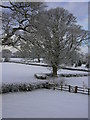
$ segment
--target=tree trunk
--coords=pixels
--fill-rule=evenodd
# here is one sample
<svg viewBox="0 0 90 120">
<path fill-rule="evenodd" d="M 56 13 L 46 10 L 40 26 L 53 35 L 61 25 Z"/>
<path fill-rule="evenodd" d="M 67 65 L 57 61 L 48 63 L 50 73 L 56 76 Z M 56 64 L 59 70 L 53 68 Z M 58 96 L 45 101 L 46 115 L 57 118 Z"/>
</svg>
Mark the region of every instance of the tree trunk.
<svg viewBox="0 0 90 120">
<path fill-rule="evenodd" d="M 40 63 L 40 58 L 38 58 L 38 62 Z"/>
<path fill-rule="evenodd" d="M 56 77 L 57 75 L 57 67 L 56 66 L 52 66 L 53 70 L 53 77 Z"/>
</svg>

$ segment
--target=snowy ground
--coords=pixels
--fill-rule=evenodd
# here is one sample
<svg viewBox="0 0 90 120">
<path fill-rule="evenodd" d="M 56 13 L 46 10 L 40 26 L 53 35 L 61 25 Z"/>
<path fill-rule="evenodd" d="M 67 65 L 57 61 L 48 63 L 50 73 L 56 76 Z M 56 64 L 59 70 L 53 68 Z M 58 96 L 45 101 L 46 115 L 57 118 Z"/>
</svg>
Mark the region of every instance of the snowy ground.
<svg viewBox="0 0 90 120">
<path fill-rule="evenodd" d="M 2 95 L 0 95 L 0 120 L 1 120 L 2 116 Z"/>
<path fill-rule="evenodd" d="M 35 91 L 22 93 L 18 93 L 4 94 L 2 97 L 3 102 L 2 109 L 2 116 L 8 118 L 42 118 L 88 118 L 88 96 L 79 94 L 70 93 L 66 92 L 62 92 L 58 90 L 39 90 Z"/>
<path fill-rule="evenodd" d="M 44 67 L 37 66 L 25 65 L 14 63 L 3 63 L 2 66 L 2 82 L 5 83 L 18 83 L 23 82 L 21 83 L 26 82 L 37 82 L 37 79 L 35 79 L 34 74 L 37 73 L 43 73 L 50 72 L 49 69 L 48 69 Z"/>
<path fill-rule="evenodd" d="M 21 92 L 16 93 L 4 94 L 2 96 L 2 117 L 10 118 L 10 117 L 14 118 L 18 117 L 16 118 L 88 118 L 88 97 L 87 95 L 77 94 L 66 92 L 65 92 L 58 90 L 48 90 L 42 89 L 44 90 L 37 90 L 30 92 Z M 49 68 L 38 66 L 25 65 L 21 64 L 11 63 L 3 63 L 2 66 L 2 82 L 5 83 L 10 83 L 33 82 L 39 82 L 44 80 L 37 80 L 34 76 L 35 73 L 50 73 L 50 72 Z M 66 84 L 82 86 L 84 81 L 85 84 L 88 85 L 88 77 L 73 77 L 69 78 L 64 78 Z M 75 71 L 65 70 L 59 70 L 58 73 L 70 73 L 74 74 L 78 73 L 82 74 L 86 74 L 86 72 Z M 1 66 L 1 62 L 0 64 Z M 59 77 L 58 79 L 60 79 Z"/>
<path fill-rule="evenodd" d="M 39 66 L 26 65 L 14 63 L 3 63 L 2 66 L 2 82 L 6 84 L 9 83 L 22 83 L 20 82 L 25 83 L 26 81 L 26 83 L 30 82 L 28 83 L 33 82 L 40 82 L 45 80 L 39 80 L 34 77 L 34 74 L 39 73 L 50 73 L 50 68 L 43 67 Z M 67 84 L 76 85 L 82 86 L 83 84 L 83 80 L 84 82 L 88 87 L 88 77 L 72 77 L 70 78 L 64 78 L 64 80 Z M 58 73 L 61 74 L 63 73 L 67 74 L 71 73 L 69 74 L 89 74 L 86 72 L 77 71 L 65 70 L 59 70 Z M 58 80 L 60 79 L 59 77 Z"/>
</svg>

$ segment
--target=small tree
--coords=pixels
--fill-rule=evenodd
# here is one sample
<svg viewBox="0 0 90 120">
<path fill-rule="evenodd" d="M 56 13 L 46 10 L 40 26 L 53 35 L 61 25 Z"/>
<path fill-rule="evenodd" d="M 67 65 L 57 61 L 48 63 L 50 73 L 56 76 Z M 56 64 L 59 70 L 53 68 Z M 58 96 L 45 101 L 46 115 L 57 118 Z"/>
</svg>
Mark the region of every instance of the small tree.
<svg viewBox="0 0 90 120">
<path fill-rule="evenodd" d="M 6 49 L 2 50 L 2 58 L 4 58 L 4 62 L 8 62 L 10 59 L 12 52 L 10 50 Z"/>
</svg>

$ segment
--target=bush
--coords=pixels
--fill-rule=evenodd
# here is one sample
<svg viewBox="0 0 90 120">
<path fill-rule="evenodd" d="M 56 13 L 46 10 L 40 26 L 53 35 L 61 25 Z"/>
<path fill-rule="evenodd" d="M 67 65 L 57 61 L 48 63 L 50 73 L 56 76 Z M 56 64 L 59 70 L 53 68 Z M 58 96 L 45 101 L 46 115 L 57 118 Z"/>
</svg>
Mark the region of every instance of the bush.
<svg viewBox="0 0 90 120">
<path fill-rule="evenodd" d="M 47 88 L 45 89 L 49 89 L 53 86 L 47 82 L 43 83 L 36 84 L 38 83 L 26 84 L 27 83 L 23 84 L 3 84 L 1 89 L 1 86 L 0 89 L 0 94 L 3 93 L 16 92 L 17 92 L 21 91 L 19 92 L 24 91 L 30 91 L 38 89 Z"/>
<path fill-rule="evenodd" d="M 38 79 L 46 79 L 48 77 L 44 74 L 35 74 L 34 76 Z"/>
</svg>

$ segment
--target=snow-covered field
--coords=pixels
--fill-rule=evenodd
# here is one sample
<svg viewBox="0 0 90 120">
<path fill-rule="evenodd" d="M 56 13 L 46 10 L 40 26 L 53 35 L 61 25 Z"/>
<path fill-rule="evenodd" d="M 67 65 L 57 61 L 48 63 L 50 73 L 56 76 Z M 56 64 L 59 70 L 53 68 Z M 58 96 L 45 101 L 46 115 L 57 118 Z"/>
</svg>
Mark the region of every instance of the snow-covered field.
<svg viewBox="0 0 90 120">
<path fill-rule="evenodd" d="M 88 118 L 88 96 L 86 95 L 72 93 L 60 91 L 61 90 L 49 90 L 44 89 L 40 90 L 36 90 L 31 92 L 20 92 L 16 93 L 4 94 L 2 96 L 2 117 L 11 118 Z M 2 82 L 6 84 L 7 83 L 21 83 L 39 82 L 44 80 L 37 80 L 34 76 L 35 73 L 50 73 L 50 69 L 45 67 L 28 65 L 12 63 L 2 63 Z M 84 81 L 84 83 L 87 87 L 88 85 L 88 77 L 72 77 L 68 78 L 63 78 L 66 84 L 82 86 Z M 64 73 L 66 74 L 70 73 L 71 74 L 86 74 L 86 72 L 77 71 L 65 70 L 59 70 L 58 73 L 60 74 Z M 58 80 L 61 78 L 57 78 Z M 1 62 L 0 64 L 1 66 Z"/>
<path fill-rule="evenodd" d="M 37 73 L 43 73 L 50 72 L 47 68 L 38 66 L 26 65 L 14 63 L 3 63 L 2 66 L 2 82 L 6 84 L 7 83 L 18 83 L 23 82 L 21 83 L 26 82 L 36 82 L 39 80 L 35 79 L 34 74 Z"/>
<path fill-rule="evenodd" d="M 36 82 L 45 81 L 43 80 L 39 80 L 34 77 L 34 74 L 39 73 L 48 73 L 52 72 L 50 70 L 50 68 L 43 67 L 39 66 L 26 65 L 14 63 L 2 63 L 2 83 L 6 83 L 4 84 L 11 83 L 22 83 L 20 82 L 25 83 Z M 83 84 L 83 80 L 84 82 L 88 87 L 88 78 L 87 76 L 85 77 L 75 77 L 67 78 L 63 78 L 66 83 L 68 84 L 82 86 Z M 77 71 L 65 70 L 59 70 L 58 73 L 60 74 L 64 73 L 67 74 L 71 73 L 69 74 L 89 74 L 86 72 Z M 60 79 L 59 77 L 58 80 Z"/>
<path fill-rule="evenodd" d="M 2 119 L 2 95 L 0 95 L 0 120 Z"/>
<path fill-rule="evenodd" d="M 66 92 L 62 92 L 57 90 L 48 90 L 42 89 L 44 90 L 31 91 L 33 92 L 18 93 L 4 94 L 2 97 L 3 102 L 2 109 L 2 116 L 5 118 L 88 118 L 88 96 L 79 94 L 75 94 Z"/>
<path fill-rule="evenodd" d="M 43 58 L 40 58 L 40 63 L 39 63 L 37 58 L 35 59 L 31 59 L 17 58 L 10 58 L 9 62 L 10 60 L 12 63 L 12 61 L 16 62 L 20 62 L 33 64 L 42 65 L 47 65 L 46 62 L 45 64 Z M 87 69 L 85 64 L 82 64 L 79 68 L 78 66 L 76 67 L 75 68 L 75 63 L 73 66 L 67 66 L 64 64 L 60 65 L 64 67 L 74 68 L 75 69 L 76 68 L 77 69 L 81 69 L 88 70 L 88 67 Z M 1 59 L 4 61 L 4 58 Z"/>
</svg>

